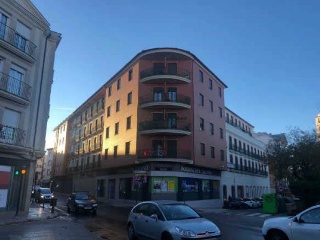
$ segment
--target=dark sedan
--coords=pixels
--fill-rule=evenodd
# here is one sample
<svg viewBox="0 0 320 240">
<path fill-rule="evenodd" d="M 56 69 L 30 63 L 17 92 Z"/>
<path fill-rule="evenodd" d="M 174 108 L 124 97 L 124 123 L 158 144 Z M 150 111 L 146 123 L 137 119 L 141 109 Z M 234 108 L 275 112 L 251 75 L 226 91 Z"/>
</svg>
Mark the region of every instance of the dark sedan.
<svg viewBox="0 0 320 240">
<path fill-rule="evenodd" d="M 230 209 L 247 209 L 248 207 L 248 205 L 243 201 L 244 200 L 240 198 L 237 198 L 233 199 L 230 203 L 229 201 L 229 205 Z"/>
<path fill-rule="evenodd" d="M 95 199 L 92 198 L 88 193 L 84 192 L 75 192 L 77 193 L 73 193 L 68 197 L 67 202 L 67 209 L 69 214 L 71 211 L 77 214 L 77 213 L 82 212 L 91 212 L 95 215 L 97 211 L 98 205 Z"/>
</svg>

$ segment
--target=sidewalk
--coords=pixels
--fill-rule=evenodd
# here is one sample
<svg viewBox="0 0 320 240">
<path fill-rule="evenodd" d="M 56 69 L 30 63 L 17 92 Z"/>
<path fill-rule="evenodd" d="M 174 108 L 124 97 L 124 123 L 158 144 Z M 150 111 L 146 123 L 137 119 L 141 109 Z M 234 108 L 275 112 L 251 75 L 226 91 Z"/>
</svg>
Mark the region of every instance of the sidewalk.
<svg viewBox="0 0 320 240">
<path fill-rule="evenodd" d="M 12 224 L 22 223 L 24 222 L 37 221 L 49 219 L 56 218 L 59 214 L 56 209 L 55 209 L 54 213 L 51 213 L 51 208 L 49 203 L 46 203 L 44 209 L 42 206 L 44 205 L 40 204 L 42 205 L 35 203 L 30 203 L 30 205 L 29 212 L 19 212 L 17 216 L 15 216 L 16 212 L 15 211 L 5 212 L 1 212 L 0 215 L 0 226 L 2 226 Z"/>
</svg>

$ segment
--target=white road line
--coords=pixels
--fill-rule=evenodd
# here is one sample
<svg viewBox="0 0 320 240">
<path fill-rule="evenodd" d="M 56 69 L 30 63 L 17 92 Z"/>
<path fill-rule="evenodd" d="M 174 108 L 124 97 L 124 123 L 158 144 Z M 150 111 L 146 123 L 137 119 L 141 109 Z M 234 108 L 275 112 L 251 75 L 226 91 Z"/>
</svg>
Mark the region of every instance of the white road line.
<svg viewBox="0 0 320 240">
<path fill-rule="evenodd" d="M 248 216 L 256 216 L 262 214 L 260 213 L 253 213 L 251 214 L 246 215 Z"/>
<path fill-rule="evenodd" d="M 263 214 L 259 216 L 261 218 L 268 217 L 272 215 L 273 214 Z"/>
</svg>

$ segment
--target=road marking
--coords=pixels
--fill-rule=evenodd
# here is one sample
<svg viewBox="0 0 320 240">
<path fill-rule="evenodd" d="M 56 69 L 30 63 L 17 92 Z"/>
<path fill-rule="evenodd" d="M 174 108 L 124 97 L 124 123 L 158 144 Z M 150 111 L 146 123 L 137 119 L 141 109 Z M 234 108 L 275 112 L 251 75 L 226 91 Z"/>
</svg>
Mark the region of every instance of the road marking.
<svg viewBox="0 0 320 240">
<path fill-rule="evenodd" d="M 271 216 L 273 214 L 263 214 L 258 217 L 263 218 Z"/>
<path fill-rule="evenodd" d="M 251 214 L 246 215 L 248 216 L 256 216 L 262 214 L 260 213 L 253 213 Z"/>
</svg>

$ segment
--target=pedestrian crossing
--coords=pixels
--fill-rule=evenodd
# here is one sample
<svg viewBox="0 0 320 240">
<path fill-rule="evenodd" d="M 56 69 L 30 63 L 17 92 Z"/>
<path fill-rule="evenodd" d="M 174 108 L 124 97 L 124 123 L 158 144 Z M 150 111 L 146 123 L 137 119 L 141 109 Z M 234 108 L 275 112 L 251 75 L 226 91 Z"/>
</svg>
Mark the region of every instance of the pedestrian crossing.
<svg viewBox="0 0 320 240">
<path fill-rule="evenodd" d="M 252 217 L 267 218 L 272 216 L 274 214 L 268 214 L 260 212 L 241 212 L 231 211 L 228 211 L 224 212 L 225 214 L 232 215 L 244 216 L 248 217 Z"/>
</svg>

